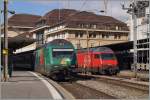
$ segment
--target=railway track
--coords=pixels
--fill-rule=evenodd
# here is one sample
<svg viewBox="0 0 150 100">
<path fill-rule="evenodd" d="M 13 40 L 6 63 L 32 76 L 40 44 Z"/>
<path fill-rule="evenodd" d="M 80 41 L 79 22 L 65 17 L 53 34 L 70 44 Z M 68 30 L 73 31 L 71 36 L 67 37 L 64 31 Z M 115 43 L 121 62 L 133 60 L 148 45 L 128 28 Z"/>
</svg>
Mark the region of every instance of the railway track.
<svg viewBox="0 0 150 100">
<path fill-rule="evenodd" d="M 114 97 L 105 93 L 98 91 L 94 89 L 81 84 L 74 82 L 69 83 L 71 82 L 59 82 L 59 86 L 60 85 L 73 95 L 75 98 L 76 99 L 116 99 L 116 97 Z"/>
<path fill-rule="evenodd" d="M 93 75 L 87 75 L 88 77 L 92 77 L 95 79 L 93 80 L 100 81 L 101 81 L 113 84 L 126 87 L 135 89 L 141 91 L 149 92 L 149 84 L 148 86 L 147 82 L 146 82 L 132 81 L 134 80 L 121 78 L 114 76 L 107 76 Z"/>
<path fill-rule="evenodd" d="M 108 94 L 116 98 L 123 99 L 144 99 L 142 98 L 147 99 L 149 96 L 149 85 L 147 84 L 131 81 L 130 81 L 126 79 L 114 77 L 106 76 L 90 75 L 81 75 L 81 77 L 91 77 L 91 80 L 80 80 L 76 82 L 83 85 L 94 89 L 102 92 L 106 94 Z"/>
<path fill-rule="evenodd" d="M 61 94 L 64 99 L 116 99 L 116 97 L 114 97 L 105 93 L 98 91 L 94 89 L 81 84 L 75 82 L 80 78 L 74 78 L 73 80 L 69 80 L 57 81 L 52 80 L 49 78 L 40 74 L 37 74 L 42 77 L 55 87 L 57 91 Z M 91 78 L 89 77 L 83 78 L 82 76 L 81 80 L 84 79 L 88 80 L 89 79 Z"/>
<path fill-rule="evenodd" d="M 89 75 L 81 75 L 79 74 L 71 80 L 57 81 L 55 81 L 55 84 L 57 83 L 58 85 L 54 85 L 57 89 L 64 97 L 64 98 L 68 97 L 66 98 L 84 99 L 148 99 L 149 93 L 148 89 L 148 85 L 147 85 L 143 83 L 138 83 L 126 81 L 126 79 L 114 77 L 107 76 Z M 49 82 L 54 84 L 54 82 L 53 81 L 49 81 Z"/>
</svg>

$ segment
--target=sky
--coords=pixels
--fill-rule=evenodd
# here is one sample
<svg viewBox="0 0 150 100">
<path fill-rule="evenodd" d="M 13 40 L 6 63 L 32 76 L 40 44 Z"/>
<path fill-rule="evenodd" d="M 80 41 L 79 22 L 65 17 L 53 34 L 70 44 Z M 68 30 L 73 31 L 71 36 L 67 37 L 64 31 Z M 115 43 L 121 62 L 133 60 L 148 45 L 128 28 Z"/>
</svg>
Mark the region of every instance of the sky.
<svg viewBox="0 0 150 100">
<path fill-rule="evenodd" d="M 83 11 L 84 10 L 92 12 L 96 12 L 94 13 L 104 15 L 104 13 L 101 13 L 98 11 L 103 10 L 104 10 L 105 6 L 104 5 L 104 0 L 9 0 L 8 6 L 9 10 L 12 10 L 16 12 L 16 14 L 19 13 L 25 13 L 39 15 L 43 16 L 46 13 L 54 9 L 62 8 L 66 8 L 79 10 Z M 129 14 L 127 14 L 125 10 L 122 10 L 121 5 L 121 4 L 125 4 L 128 8 L 128 5 L 131 0 L 106 0 L 107 2 L 107 15 L 110 16 L 114 17 L 122 21 L 126 22 L 128 20 L 129 16 Z M 3 0 L 0 0 L 0 6 L 2 10 L 3 8 Z M 9 16 L 11 16 L 10 13 Z"/>
</svg>

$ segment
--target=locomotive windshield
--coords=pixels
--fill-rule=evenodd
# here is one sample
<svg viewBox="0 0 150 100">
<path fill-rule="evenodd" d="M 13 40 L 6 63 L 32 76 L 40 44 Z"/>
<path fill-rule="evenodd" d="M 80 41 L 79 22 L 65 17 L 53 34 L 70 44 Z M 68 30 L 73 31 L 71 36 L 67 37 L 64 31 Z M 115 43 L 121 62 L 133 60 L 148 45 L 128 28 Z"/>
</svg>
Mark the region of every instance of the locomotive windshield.
<svg viewBox="0 0 150 100">
<path fill-rule="evenodd" d="M 115 58 L 114 54 L 108 53 L 104 53 L 106 54 L 101 54 L 101 58 L 105 60 L 108 60 L 115 59 Z"/>
<path fill-rule="evenodd" d="M 53 54 L 52 52 L 53 57 L 58 58 L 67 57 L 71 58 L 73 55 L 74 54 L 73 49 L 53 49 Z"/>
</svg>

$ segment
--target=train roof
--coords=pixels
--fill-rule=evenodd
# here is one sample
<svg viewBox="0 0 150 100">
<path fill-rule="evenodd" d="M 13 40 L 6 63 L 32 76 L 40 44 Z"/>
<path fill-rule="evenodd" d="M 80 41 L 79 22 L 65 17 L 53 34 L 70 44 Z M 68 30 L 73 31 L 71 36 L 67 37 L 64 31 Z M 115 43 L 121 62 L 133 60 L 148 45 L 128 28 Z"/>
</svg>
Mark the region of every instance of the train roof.
<svg viewBox="0 0 150 100">
<path fill-rule="evenodd" d="M 46 44 L 49 45 L 57 45 L 55 44 L 62 45 L 72 45 L 72 43 L 64 39 L 56 39 L 52 41 Z"/>
<path fill-rule="evenodd" d="M 38 49 L 45 47 L 49 45 L 54 46 L 70 46 L 74 47 L 72 43 L 64 39 L 56 39 L 54 40 L 53 40 L 37 48 Z"/>
<path fill-rule="evenodd" d="M 94 48 L 89 48 L 90 53 L 91 52 L 113 52 L 110 48 L 106 47 L 96 47 Z M 78 50 L 80 52 L 86 52 L 89 50 L 87 48 Z"/>
</svg>

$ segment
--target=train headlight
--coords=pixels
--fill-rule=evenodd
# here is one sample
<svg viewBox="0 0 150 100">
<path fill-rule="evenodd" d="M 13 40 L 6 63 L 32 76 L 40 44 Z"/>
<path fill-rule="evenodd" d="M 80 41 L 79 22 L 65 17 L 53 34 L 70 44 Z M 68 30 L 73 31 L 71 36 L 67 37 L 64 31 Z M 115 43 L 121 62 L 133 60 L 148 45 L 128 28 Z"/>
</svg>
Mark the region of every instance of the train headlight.
<svg viewBox="0 0 150 100">
<path fill-rule="evenodd" d="M 72 68 L 75 68 L 75 65 L 71 65 Z"/>
<path fill-rule="evenodd" d="M 61 64 L 66 65 L 70 65 L 71 64 L 71 60 L 68 58 L 64 58 L 61 60 Z"/>
<path fill-rule="evenodd" d="M 54 66 L 56 68 L 60 66 Z"/>
</svg>

